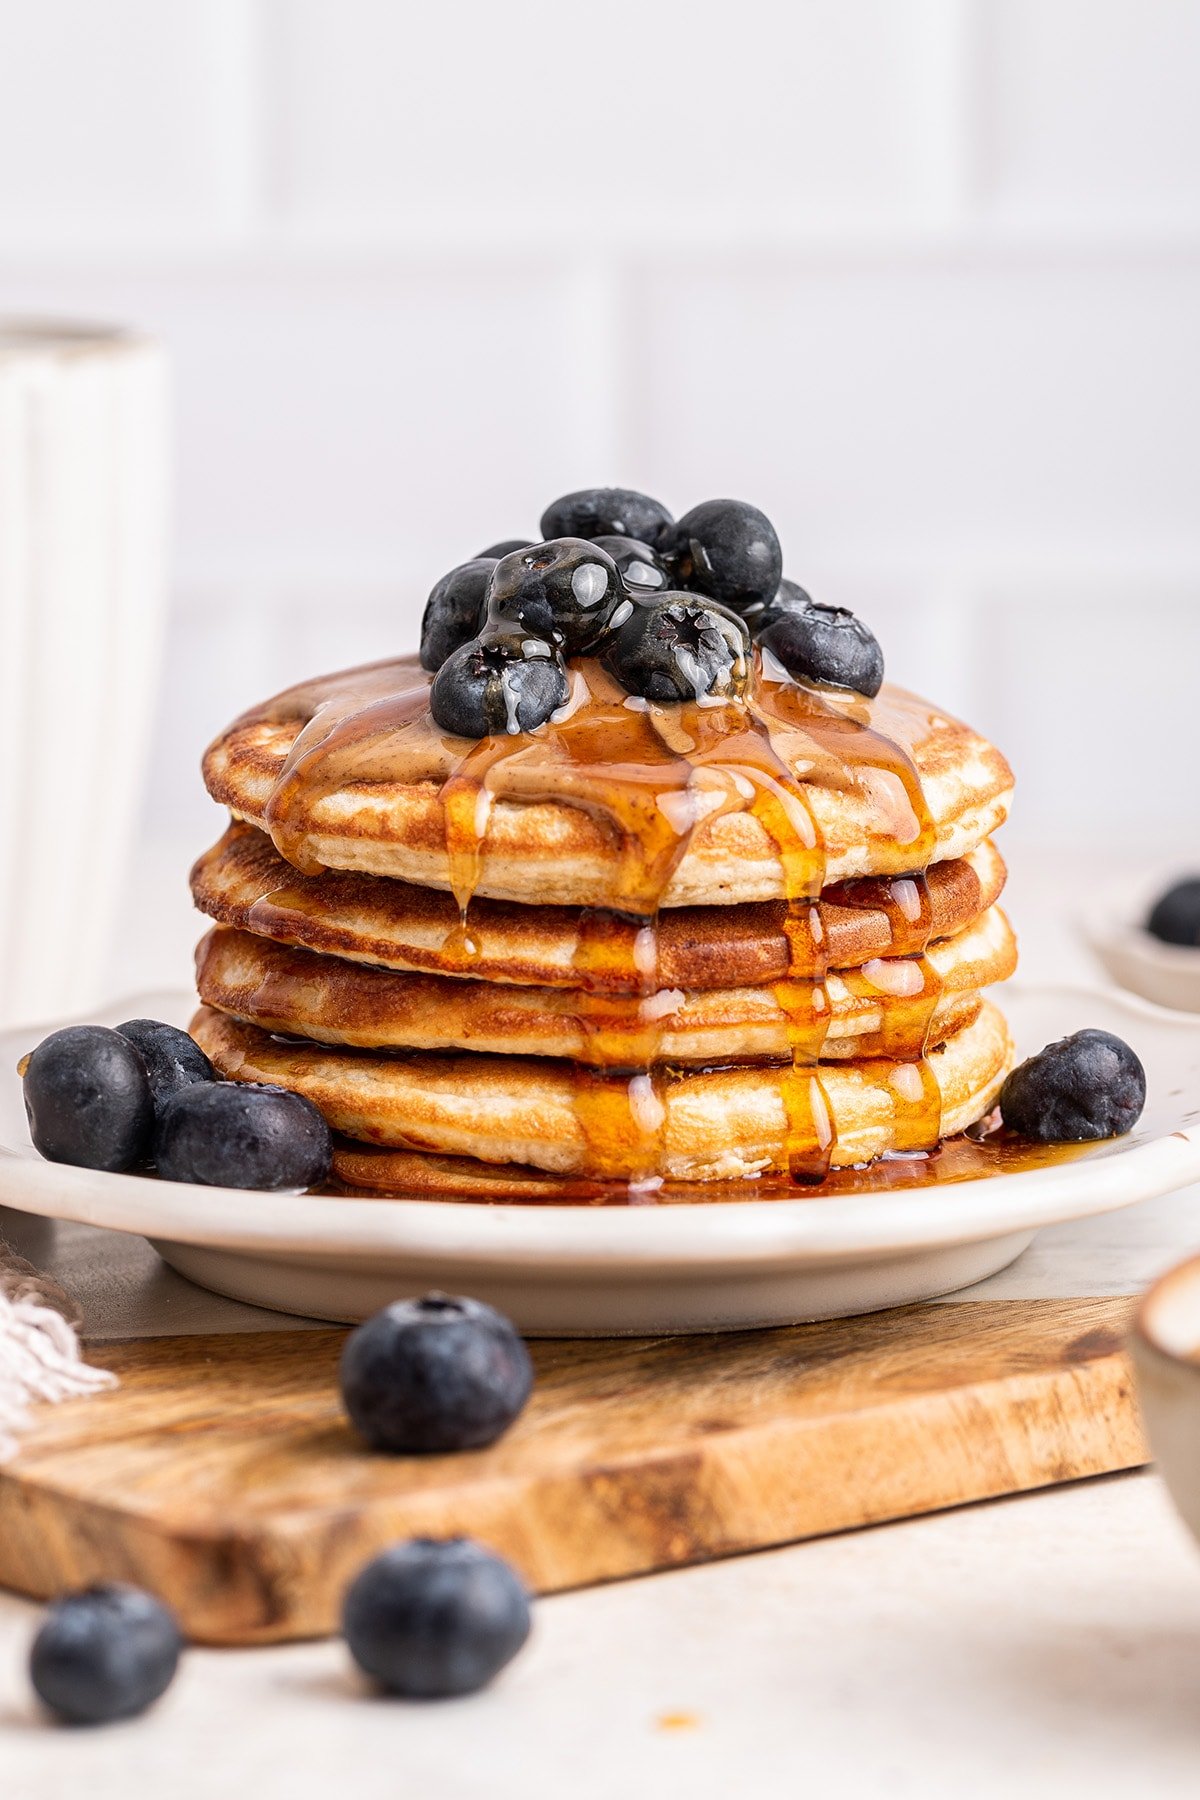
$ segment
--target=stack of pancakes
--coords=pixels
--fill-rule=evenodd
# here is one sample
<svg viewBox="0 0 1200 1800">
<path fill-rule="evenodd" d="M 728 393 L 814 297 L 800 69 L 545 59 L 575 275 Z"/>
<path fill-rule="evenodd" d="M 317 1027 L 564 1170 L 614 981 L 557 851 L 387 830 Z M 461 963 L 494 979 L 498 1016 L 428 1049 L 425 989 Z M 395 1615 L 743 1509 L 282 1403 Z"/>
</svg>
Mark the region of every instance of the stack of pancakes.
<svg viewBox="0 0 1200 1800">
<path fill-rule="evenodd" d="M 440 733 L 427 712 L 428 677 L 405 659 L 294 689 L 239 719 L 207 752 L 204 778 L 234 822 L 191 874 L 196 905 L 216 923 L 196 953 L 201 1010 L 192 1031 L 226 1077 L 285 1085 L 313 1099 L 339 1136 L 335 1168 L 342 1182 L 383 1193 L 549 1198 L 591 1183 L 595 1192 L 768 1178 L 805 1183 L 882 1157 L 928 1151 L 989 1113 L 1013 1058 L 1006 1022 L 982 991 L 1015 968 L 1013 933 L 997 905 L 1005 870 L 990 836 L 1007 814 L 1012 778 L 1002 756 L 974 732 L 900 691 L 830 697 L 756 675 L 750 703 L 659 707 L 629 698 L 593 663 L 574 668 L 566 716 L 536 733 L 472 743 Z"/>
</svg>

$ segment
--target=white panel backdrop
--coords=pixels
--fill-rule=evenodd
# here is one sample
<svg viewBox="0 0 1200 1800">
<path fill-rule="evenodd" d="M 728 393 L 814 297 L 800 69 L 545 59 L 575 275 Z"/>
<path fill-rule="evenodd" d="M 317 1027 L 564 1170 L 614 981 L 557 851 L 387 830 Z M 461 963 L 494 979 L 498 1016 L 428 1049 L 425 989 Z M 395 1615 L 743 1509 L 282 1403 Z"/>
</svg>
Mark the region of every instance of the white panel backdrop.
<svg viewBox="0 0 1200 1800">
<path fill-rule="evenodd" d="M 366 0 L 0 0 L 0 308 L 127 320 L 164 337 L 176 359 L 178 492 L 175 605 L 144 830 L 147 855 L 212 835 L 194 766 L 203 742 L 233 709 L 304 672 L 410 645 L 430 581 L 490 537 L 531 532 L 544 501 L 567 487 L 611 480 L 646 486 L 678 509 L 719 492 L 759 501 L 780 525 L 789 574 L 869 617 L 897 674 L 999 733 L 1022 778 L 1012 842 L 1150 847 L 1200 859 L 1200 9 L 1200 0 L 615 0 L 596 10 L 549 0 L 466 0 L 444 7 Z"/>
</svg>

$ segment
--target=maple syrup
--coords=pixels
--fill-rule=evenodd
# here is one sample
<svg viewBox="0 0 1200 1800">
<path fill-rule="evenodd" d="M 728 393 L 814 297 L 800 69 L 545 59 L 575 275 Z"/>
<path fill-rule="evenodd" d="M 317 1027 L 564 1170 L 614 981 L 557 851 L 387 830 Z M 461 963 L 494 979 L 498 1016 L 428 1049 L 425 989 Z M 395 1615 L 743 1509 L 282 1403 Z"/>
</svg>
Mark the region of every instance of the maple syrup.
<svg viewBox="0 0 1200 1800">
<path fill-rule="evenodd" d="M 570 699 L 538 733 L 484 739 L 468 748 L 437 730 L 428 711 L 428 678 L 412 659 L 382 663 L 296 688 L 247 718 L 303 721 L 265 808 L 265 824 L 281 856 L 305 874 L 321 870 L 309 827 L 315 800 L 358 786 L 436 783 L 440 792 L 449 880 L 459 919 L 446 953 L 467 974 L 477 954 L 471 923 L 472 901 L 485 883 L 489 821 L 500 800 L 573 805 L 601 820 L 620 848 L 617 870 L 605 907 L 581 913 L 575 975 L 580 1029 L 595 1051 L 579 1077 L 576 1110 L 595 1176 L 632 1164 L 651 1182 L 664 1163 L 663 1038 L 659 908 L 698 824 L 729 812 L 751 812 L 776 848 L 783 877 L 782 934 L 787 960 L 771 986 L 787 1024 L 790 1063 L 781 1067 L 787 1192 L 826 1181 L 836 1138 L 820 1070 L 830 1020 L 828 950 L 819 902 L 826 886 L 826 851 L 805 788 L 820 786 L 867 801 L 869 828 L 911 872 L 839 884 L 836 903 L 885 913 L 891 938 L 887 956 L 870 959 L 857 974 L 858 985 L 886 1000 L 880 1056 L 906 1051 L 889 1076 L 897 1145 L 901 1151 L 932 1152 L 940 1139 L 941 1094 L 924 1052 L 942 988 L 927 955 L 933 919 L 924 872 L 936 849 L 936 835 L 912 752 L 931 715 L 917 703 L 886 690 L 874 701 L 794 683 L 772 658 L 757 653 L 747 690 L 736 698 L 659 706 L 630 696 L 593 660 L 572 665 Z M 605 1000 L 612 993 L 640 999 L 636 1015 Z"/>
</svg>

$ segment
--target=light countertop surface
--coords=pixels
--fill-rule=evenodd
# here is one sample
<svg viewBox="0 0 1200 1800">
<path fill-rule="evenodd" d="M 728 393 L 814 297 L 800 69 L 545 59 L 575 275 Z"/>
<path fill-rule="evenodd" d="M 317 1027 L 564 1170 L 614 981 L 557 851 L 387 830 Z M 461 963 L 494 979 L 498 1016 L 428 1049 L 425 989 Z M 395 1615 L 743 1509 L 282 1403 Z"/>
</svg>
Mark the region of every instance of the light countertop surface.
<svg viewBox="0 0 1200 1800">
<path fill-rule="evenodd" d="M 532 1642 L 489 1692 L 469 1700 L 420 1706 L 366 1697 L 337 1641 L 258 1651 L 190 1651 L 172 1691 L 147 1719 L 97 1732 L 60 1731 L 43 1723 L 29 1695 L 24 1662 L 38 1607 L 0 1595 L 0 1780 L 6 1800 L 131 1800 L 168 1794 L 175 1800 L 244 1793 L 301 1800 L 332 1793 L 470 1800 L 616 1800 L 616 1796 L 794 1796 L 814 1789 L 846 1795 L 1186 1795 L 1192 1800 L 1200 1758 L 1200 1558 L 1153 1471 L 1082 1483 L 687 1570 L 537 1602 Z M 18 1249 L 52 1271 L 81 1298 L 99 1363 L 104 1339 L 140 1333 L 265 1328 L 271 1316 L 204 1295 L 164 1269 L 142 1243 L 78 1227 L 53 1229 L 9 1213 L 0 1227 Z M 1200 1189 L 1043 1234 L 1017 1265 L 952 1303 L 1003 1296 L 1133 1292 L 1200 1242 Z M 1066 891 L 1044 867 L 1039 878 L 1015 878 L 1009 901 L 1022 929 L 1023 971 L 1034 978 L 1095 979 L 1054 894 Z M 178 916 L 138 960 L 126 942 L 114 969 L 114 991 L 181 981 Z"/>
</svg>

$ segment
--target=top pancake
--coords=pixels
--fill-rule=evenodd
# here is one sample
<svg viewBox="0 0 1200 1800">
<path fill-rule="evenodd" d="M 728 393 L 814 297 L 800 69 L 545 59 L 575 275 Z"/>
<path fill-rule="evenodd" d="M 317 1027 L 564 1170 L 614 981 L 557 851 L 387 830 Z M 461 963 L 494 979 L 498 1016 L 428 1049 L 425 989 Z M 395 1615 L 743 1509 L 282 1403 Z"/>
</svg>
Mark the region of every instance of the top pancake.
<svg viewBox="0 0 1200 1800">
<path fill-rule="evenodd" d="M 874 700 L 776 678 L 783 672 L 758 658 L 748 701 L 659 706 L 628 696 L 591 661 L 572 665 L 572 699 L 554 721 L 535 732 L 475 743 L 441 733 L 428 712 L 428 678 L 411 659 L 371 666 L 292 690 L 244 716 L 217 739 L 204 758 L 205 781 L 214 798 L 271 835 L 281 853 L 301 871 L 358 870 L 430 887 L 524 903 L 612 908 L 634 914 L 683 905 L 724 906 L 801 897 L 848 878 L 907 874 L 972 852 L 1006 817 L 1013 778 L 1004 757 L 979 735 L 911 695 L 886 686 Z"/>
</svg>

